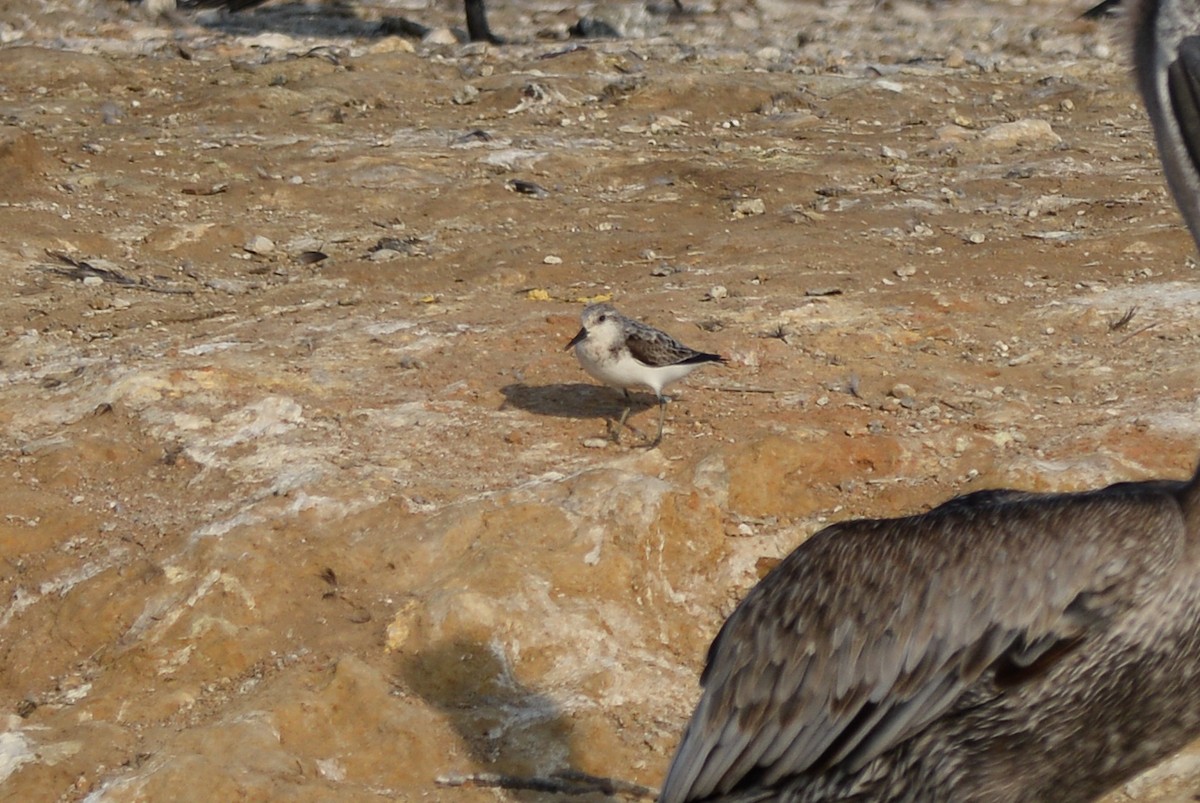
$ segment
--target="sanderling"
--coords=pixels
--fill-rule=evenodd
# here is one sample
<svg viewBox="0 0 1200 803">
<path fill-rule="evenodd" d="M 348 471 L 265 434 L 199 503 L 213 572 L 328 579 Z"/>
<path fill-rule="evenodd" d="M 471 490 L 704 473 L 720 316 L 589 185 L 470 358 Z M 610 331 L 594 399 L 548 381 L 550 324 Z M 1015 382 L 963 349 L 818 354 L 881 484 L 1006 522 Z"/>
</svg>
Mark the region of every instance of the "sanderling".
<svg viewBox="0 0 1200 803">
<path fill-rule="evenodd" d="M 657 436 L 646 447 L 653 448 L 662 441 L 666 400 L 662 391 L 668 385 L 683 378 L 705 363 L 726 361 L 720 355 L 698 351 L 684 345 L 663 331 L 622 315 L 611 304 L 599 303 L 587 306 L 582 313 L 582 327 L 567 345 L 565 351 L 573 348 L 583 369 L 595 379 L 624 391 L 627 404 L 614 433 L 616 440 L 631 410 L 630 387 L 644 386 L 653 391 L 659 399 L 660 412 Z"/>
</svg>

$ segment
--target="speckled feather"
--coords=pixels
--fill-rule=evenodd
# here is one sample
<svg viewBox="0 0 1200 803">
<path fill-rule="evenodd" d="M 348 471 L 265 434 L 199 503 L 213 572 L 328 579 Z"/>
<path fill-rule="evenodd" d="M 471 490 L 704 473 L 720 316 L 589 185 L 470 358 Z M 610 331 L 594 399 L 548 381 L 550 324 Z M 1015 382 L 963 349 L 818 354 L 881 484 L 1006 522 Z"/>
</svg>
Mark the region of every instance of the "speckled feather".
<svg viewBox="0 0 1200 803">
<path fill-rule="evenodd" d="M 1166 621 L 1180 615 L 1192 649 L 1169 659 L 1174 672 L 1200 661 L 1196 616 L 1200 609 L 1200 570 L 1197 532 L 1186 524 L 1185 506 L 1195 503 L 1196 481 L 1127 483 L 1084 494 L 1043 496 L 1013 492 L 986 492 L 953 500 L 919 517 L 838 524 L 811 537 L 756 586 L 724 625 L 711 648 L 702 681 L 705 690 L 664 784 L 661 802 L 674 803 L 745 793 L 750 800 L 769 789 L 783 801 L 838 800 L 856 792 L 871 800 L 1035 800 L 1019 790 L 1062 782 L 1078 769 L 1057 767 L 1046 777 L 1036 776 L 1036 758 L 1020 755 L 1021 746 L 1040 750 L 1035 718 L 1023 717 L 1023 696 L 1041 700 L 1057 682 L 1154 651 L 1174 638 Z M 992 731 L 1005 733 L 1013 777 L 989 780 L 961 769 L 968 761 L 954 755 L 956 727 L 940 722 L 976 718 L 974 739 L 986 741 Z M 1200 721 L 1200 685 L 1183 700 L 1195 719 L 1165 743 L 1180 747 Z M 1107 774 L 1089 765 L 1075 786 L 1084 792 L 1130 771 L 1116 766 Z M 909 740 L 929 746 L 913 770 L 908 755 L 888 755 Z M 1113 708 L 1113 722 L 1125 728 L 1138 711 Z M 1151 631 L 1140 626 L 1148 611 L 1160 626 Z M 1097 719 L 1096 737 L 1106 739 L 1104 722 Z M 989 713 L 985 701 L 1004 695 Z M 883 776 L 881 785 L 863 779 Z"/>
<path fill-rule="evenodd" d="M 583 317 L 584 321 L 595 320 L 602 314 L 619 323 L 623 333 L 623 346 L 636 360 L 650 367 L 661 367 L 723 360 L 719 355 L 698 351 L 683 344 L 667 333 L 649 325 L 622 315 L 611 304 L 601 303 L 586 307 Z"/>
</svg>

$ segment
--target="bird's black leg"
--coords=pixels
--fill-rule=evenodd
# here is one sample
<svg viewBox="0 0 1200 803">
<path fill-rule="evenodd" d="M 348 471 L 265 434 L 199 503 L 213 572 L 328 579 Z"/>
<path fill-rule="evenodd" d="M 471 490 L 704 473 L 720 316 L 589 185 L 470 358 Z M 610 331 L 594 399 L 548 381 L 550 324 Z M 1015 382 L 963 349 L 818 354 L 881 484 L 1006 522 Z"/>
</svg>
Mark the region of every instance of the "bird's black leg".
<svg viewBox="0 0 1200 803">
<path fill-rule="evenodd" d="M 666 405 L 666 397 L 659 395 L 660 414 L 659 419 L 657 435 L 651 442 L 645 444 L 645 448 L 652 449 L 658 446 L 662 442 Z"/>
<path fill-rule="evenodd" d="M 626 406 L 612 434 L 613 443 L 619 443 L 620 432 L 626 425 L 626 421 L 632 409 L 632 398 L 627 388 L 623 390 Z"/>
<path fill-rule="evenodd" d="M 467 29 L 469 38 L 472 42 L 485 41 L 494 44 L 502 44 L 504 40 L 492 33 L 488 25 L 484 0 L 464 0 Z"/>
</svg>

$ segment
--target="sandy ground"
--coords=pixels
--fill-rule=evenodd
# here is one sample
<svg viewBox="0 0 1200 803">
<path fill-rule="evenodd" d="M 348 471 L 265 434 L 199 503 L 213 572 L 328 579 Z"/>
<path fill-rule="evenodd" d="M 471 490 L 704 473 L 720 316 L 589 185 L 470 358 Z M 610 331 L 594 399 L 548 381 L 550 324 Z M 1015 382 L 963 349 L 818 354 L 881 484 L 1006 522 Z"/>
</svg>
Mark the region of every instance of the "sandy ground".
<svg viewBox="0 0 1200 803">
<path fill-rule="evenodd" d="M 458 6 L 269 7 L 256 13 L 152 19 L 123 4 L 16 0 L 0 22 L 0 461 L 0 654 L 0 795 L 13 800 L 541 800 L 552 794 L 446 787 L 455 774 L 588 772 L 656 787 L 694 700 L 704 649 L 732 605 L 774 560 L 831 520 L 919 512 L 956 493 L 999 485 L 1064 491 L 1149 476 L 1184 476 L 1196 460 L 1200 298 L 1192 245 L 1166 193 L 1144 114 L 1131 88 L 1121 24 L 1077 21 L 1082 3 L 695 2 L 682 14 L 635 4 L 494 3 L 491 24 L 514 45 L 451 44 Z M 652 451 L 604 440 L 620 397 L 593 384 L 564 349 L 585 301 L 601 299 L 728 360 L 674 387 L 665 443 Z M 1190 800 L 1200 783 L 1195 750 L 1114 795 L 1113 800 Z M 627 35 L 607 42 L 566 39 L 581 14 L 608 20 Z M 436 27 L 425 42 L 378 34 L 380 20 L 401 15 Z M 653 397 L 640 394 L 631 423 L 653 430 Z"/>
</svg>

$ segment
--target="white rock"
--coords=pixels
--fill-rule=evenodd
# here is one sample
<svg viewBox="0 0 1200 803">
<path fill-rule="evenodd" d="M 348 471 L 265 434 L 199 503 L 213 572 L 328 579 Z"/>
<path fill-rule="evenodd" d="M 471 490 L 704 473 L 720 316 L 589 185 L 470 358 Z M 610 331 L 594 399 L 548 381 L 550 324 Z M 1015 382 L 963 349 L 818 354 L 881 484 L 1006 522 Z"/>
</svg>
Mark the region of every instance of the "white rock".
<svg viewBox="0 0 1200 803">
<path fill-rule="evenodd" d="M 267 237 L 260 235 L 254 235 L 242 246 L 245 251 L 255 254 L 264 255 L 272 253 L 275 249 L 275 243 Z"/>
<path fill-rule="evenodd" d="M 996 147 L 1041 146 L 1047 147 L 1059 144 L 1062 140 L 1053 130 L 1049 123 L 1043 120 L 1031 119 L 1024 119 L 989 127 L 983 132 L 982 141 Z"/>
</svg>

